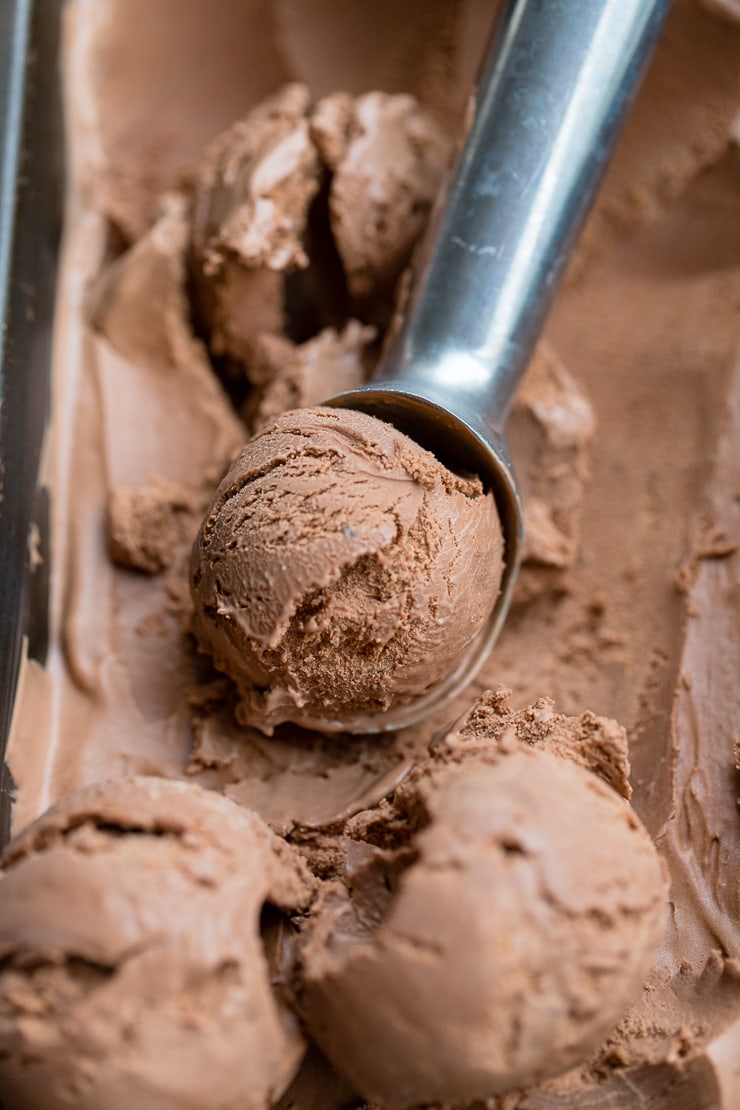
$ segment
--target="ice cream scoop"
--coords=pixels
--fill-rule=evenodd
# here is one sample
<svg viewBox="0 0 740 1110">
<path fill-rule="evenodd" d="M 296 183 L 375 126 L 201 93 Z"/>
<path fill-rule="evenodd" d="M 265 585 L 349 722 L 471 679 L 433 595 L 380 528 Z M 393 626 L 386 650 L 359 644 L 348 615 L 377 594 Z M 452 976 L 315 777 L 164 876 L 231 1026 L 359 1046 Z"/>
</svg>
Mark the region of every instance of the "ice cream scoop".
<svg viewBox="0 0 740 1110">
<path fill-rule="evenodd" d="M 471 680 L 490 651 L 508 608 L 521 555 L 522 511 L 517 483 L 502 434 L 508 410 L 608 156 L 620 120 L 665 12 L 666 0 L 589 0 L 585 3 L 519 0 L 506 6 L 470 106 L 468 135 L 433 216 L 406 299 L 374 382 L 330 399 L 329 408 L 353 410 L 376 422 L 317 445 L 316 429 L 328 426 L 327 409 L 306 410 L 305 429 L 294 426 L 289 450 L 282 420 L 265 428 L 231 469 L 210 507 L 194 550 L 191 577 L 199 640 L 240 686 L 244 721 L 268 729 L 285 720 L 325 730 L 363 732 L 401 728 L 437 711 Z M 416 502 L 429 472 L 428 451 L 444 466 L 439 490 L 461 475 L 473 475 L 495 503 L 504 537 L 503 565 L 497 543 L 499 521 L 493 521 L 485 538 L 479 527 L 462 529 L 463 542 L 497 554 L 490 559 L 486 611 L 469 613 L 459 598 L 471 560 L 461 556 L 453 522 L 459 510 L 444 506 L 435 519 L 446 521 L 447 549 L 431 559 L 412 558 L 407 536 L 424 526 L 424 513 L 404 522 L 388 500 L 385 536 L 374 524 L 369 535 L 361 509 L 384 503 L 378 488 L 395 468 L 394 451 L 403 464 L 392 480 Z M 401 648 L 410 627 L 417 633 L 410 659 Z M 392 547 L 406 568 L 397 574 L 388 561 Z M 400 436 L 391 447 L 384 427 L 390 424 Z M 477 570 L 467 584 L 472 597 L 481 577 Z M 430 544 L 444 529 L 425 533 Z M 344 618 L 358 613 L 356 628 Z"/>
<path fill-rule="evenodd" d="M 524 711 L 510 711 L 501 692 L 484 696 L 397 789 L 391 801 L 358 816 L 345 827 L 346 884 L 325 884 L 304 932 L 303 956 L 297 990 L 306 1027 L 332 1062 L 371 1104 L 387 1107 L 466 1105 L 555 1075 L 584 1059 L 621 1017 L 640 990 L 666 921 L 666 871 L 644 827 L 613 785 L 624 793 L 626 738 L 615 722 L 589 714 L 568 718 L 555 713 L 545 700 Z"/>
<path fill-rule="evenodd" d="M 467 683 L 479 669 L 498 635 L 510 603 L 521 554 L 523 506 L 503 433 L 509 409 L 610 155 L 622 122 L 671 0 L 512 0 L 504 5 L 468 108 L 468 133 L 446 187 L 441 190 L 396 329 L 372 383 L 330 399 L 327 404 L 361 410 L 394 424 L 454 469 L 476 473 L 495 494 L 505 538 L 505 568 L 498 600 L 459 685 Z"/>
<path fill-rule="evenodd" d="M 207 512 L 193 550 L 191 573 L 195 633 L 218 667 L 232 676 L 241 696 L 236 717 L 267 732 L 285 721 L 331 730 L 373 731 L 384 712 L 398 716 L 425 699 L 437 700 L 450 675 L 463 668 L 495 603 L 502 572 L 502 535 L 494 500 L 476 477 L 458 476 L 393 426 L 358 411 L 319 407 L 287 411 L 248 443 L 223 480 Z"/>
<path fill-rule="evenodd" d="M 24 830 L 9 846 L 0 864 L 0 1084 L 3 1107 L 45 1110 L 67 1106 L 90 1110 L 136 1107 L 193 1110 L 214 1106 L 263 1110 L 284 1091 L 300 1063 L 305 1047 L 297 1023 L 275 989 L 270 961 L 270 921 L 306 908 L 313 896 L 314 883 L 303 861 L 254 814 L 194 784 L 134 776 L 99 783 L 69 795 Z"/>
</svg>

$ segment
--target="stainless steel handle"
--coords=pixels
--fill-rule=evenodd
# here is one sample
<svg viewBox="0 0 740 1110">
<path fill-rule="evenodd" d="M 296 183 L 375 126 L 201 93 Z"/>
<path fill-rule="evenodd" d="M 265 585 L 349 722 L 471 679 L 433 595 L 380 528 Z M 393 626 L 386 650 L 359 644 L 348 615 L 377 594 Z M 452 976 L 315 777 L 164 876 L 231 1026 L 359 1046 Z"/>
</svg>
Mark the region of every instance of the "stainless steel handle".
<svg viewBox="0 0 740 1110">
<path fill-rule="evenodd" d="M 505 7 L 491 42 L 469 112 L 470 126 L 462 152 L 435 210 L 409 294 L 405 318 L 382 363 L 377 380 L 443 405 L 467 422 L 479 423 L 481 416 L 492 430 L 502 430 L 515 392 L 542 327 L 573 244 L 583 224 L 628 105 L 671 0 L 512 0 Z"/>
</svg>

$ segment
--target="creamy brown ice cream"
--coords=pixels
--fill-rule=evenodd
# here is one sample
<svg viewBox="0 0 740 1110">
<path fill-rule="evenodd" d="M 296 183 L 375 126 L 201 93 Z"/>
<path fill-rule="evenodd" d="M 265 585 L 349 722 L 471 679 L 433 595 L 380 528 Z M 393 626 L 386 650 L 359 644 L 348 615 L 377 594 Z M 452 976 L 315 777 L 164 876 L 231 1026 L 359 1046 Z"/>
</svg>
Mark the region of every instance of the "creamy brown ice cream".
<svg viewBox="0 0 740 1110">
<path fill-rule="evenodd" d="M 584 765 L 600 747 L 601 769 L 608 770 L 611 753 L 624 756 L 625 741 L 613 723 L 590 716 L 563 719 L 544 704 L 518 715 L 490 699 L 475 707 L 453 735 L 437 743 L 434 759 L 418 767 L 396 791 L 392 805 L 350 821 L 350 835 L 379 846 L 364 862 L 356 844 L 349 849 L 349 888 L 358 887 L 355 904 L 338 884 L 323 891 L 305 947 L 301 1003 L 307 1028 L 337 1067 L 367 1099 L 382 1105 L 458 1104 L 532 1084 L 583 1059 L 613 1026 L 640 990 L 665 924 L 666 874 L 649 836 L 626 802 Z M 375 899 L 363 898 L 371 870 L 386 872 Z"/>
<path fill-rule="evenodd" d="M 259 345 L 264 336 L 275 337 L 287 327 L 295 328 L 287 276 L 307 269 L 298 298 L 315 304 L 298 308 L 305 315 L 311 308 L 332 323 L 344 298 L 363 319 L 387 323 L 397 282 L 423 227 L 451 148 L 448 137 L 412 96 L 371 93 L 359 98 L 337 93 L 312 106 L 308 88 L 291 83 L 265 101 L 217 139 L 205 155 L 195 180 L 190 259 L 195 313 L 213 354 L 230 377 L 244 375 L 257 386 L 266 379 Z M 331 372 L 316 402 L 331 397 Z"/>
<path fill-rule="evenodd" d="M 438 128 L 452 148 L 493 9 L 485 0 L 363 4 L 353 0 L 219 0 L 219 20 L 208 0 L 74 0 L 66 6 L 66 82 L 71 190 L 56 328 L 52 422 L 41 478 L 52 493 L 51 565 L 39 562 L 35 531 L 29 539 L 34 582 L 50 571 L 49 657 L 26 661 L 9 747 L 18 829 L 67 792 L 101 779 L 135 773 L 192 778 L 258 812 L 326 878 L 371 886 L 361 814 L 391 796 L 447 717 L 388 736 L 332 737 L 284 724 L 270 738 L 235 720 L 236 690 L 192 643 L 187 569 L 193 538 L 219 483 L 254 428 L 274 421 L 283 407 L 322 403 L 344 374 L 358 382 L 373 368 L 393 299 L 379 256 L 377 293 L 354 299 L 338 243 L 340 222 L 352 237 L 351 212 L 337 219 L 340 175 L 352 184 L 356 218 L 425 210 L 430 192 L 414 166 L 442 166 Z M 508 426 L 525 499 L 528 539 L 516 601 L 477 689 L 507 684 L 515 706 L 533 705 L 544 692 L 576 719 L 586 706 L 627 726 L 634 807 L 671 870 L 669 923 L 644 985 L 618 1025 L 568 1072 L 488 1101 L 507 1110 L 722 1108 L 739 1104 L 738 829 L 733 747 L 738 735 L 740 524 L 738 517 L 740 208 L 737 120 L 740 97 L 740 30 L 729 18 L 733 4 L 675 0 L 666 30 Z M 363 1101 L 312 1045 L 280 1110 L 334 1109 Z M 301 147 L 263 191 L 259 175 L 271 166 L 272 143 L 253 134 L 254 156 L 244 156 L 244 122 L 267 96 L 294 100 L 278 144 Z M 231 163 L 246 189 L 221 193 L 246 238 L 248 258 L 214 226 L 199 240 L 192 214 Z M 395 178 L 357 107 L 377 89 L 418 99 L 418 113 L 379 111 L 374 120 L 410 172 Z M 334 129 L 344 145 L 327 146 L 318 109 L 350 95 L 350 132 Z M 614 735 L 592 735 L 590 767 L 606 743 L 615 786 Z M 236 123 L 241 138 L 230 156 L 219 136 Z M 433 144 L 414 162 L 412 137 L 424 131 Z M 286 270 L 270 268 L 287 241 Z M 269 202 L 279 196 L 293 232 Z M 450 719 L 470 707 L 468 696 L 449 710 Z M 319 365 L 333 366 L 324 393 Z M 352 159 L 365 142 L 364 167 Z M 212 274 L 197 271 L 208 253 Z M 369 203 L 379 183 L 381 208 Z"/>
<path fill-rule="evenodd" d="M 314 884 L 301 859 L 254 814 L 196 786 L 137 776 L 106 783 L 70 795 L 24 831 L 6 850 L 0 873 L 0 1089 L 4 1108 L 21 1110 L 71 1107 L 113 1110 L 128 1108 L 265 1108 L 283 1092 L 297 1068 L 305 1047 L 294 1018 L 272 989 L 260 918 L 267 905 L 288 914 L 309 905 Z"/>
<path fill-rule="evenodd" d="M 323 329 L 316 337 L 301 344 L 294 344 L 285 337 L 263 333 L 257 342 L 251 375 L 253 388 L 245 412 L 249 425 L 256 430 L 289 409 L 315 407 L 330 398 L 361 386 L 366 378 L 367 349 L 376 336 L 376 330 L 351 319 L 340 333 L 332 328 Z"/>
<path fill-rule="evenodd" d="M 194 545 L 191 572 L 197 637 L 219 667 L 236 681 L 241 696 L 238 719 L 268 731 L 284 721 L 357 731 L 372 729 L 375 716 L 436 693 L 463 664 L 490 616 L 498 594 L 503 566 L 503 540 L 495 503 L 478 480 L 455 475 L 405 435 L 374 417 L 349 410 L 317 408 L 287 412 L 250 441 L 221 483 Z"/>
<path fill-rule="evenodd" d="M 160 478 L 141 488 L 119 487 L 112 490 L 109 509 L 109 542 L 111 559 L 117 564 L 152 574 L 159 572 L 170 566 L 174 558 L 181 532 L 179 525 L 187 510 L 192 507 L 192 498 L 187 490 Z"/>
<path fill-rule="evenodd" d="M 329 196 L 330 221 L 353 304 L 373 316 L 392 297 L 397 279 L 407 264 L 426 219 L 450 153 L 450 141 L 441 128 L 421 108 L 414 97 L 373 92 L 357 98 L 337 93 L 319 102 L 311 118 L 312 134 L 332 175 Z"/>
<path fill-rule="evenodd" d="M 206 156 L 196 182 L 191 238 L 192 270 L 196 309 L 206 330 L 212 352 L 249 366 L 259 331 L 280 332 L 283 322 L 283 270 L 307 267 L 309 261 L 303 243 L 310 203 L 319 187 L 319 157 L 309 134 L 307 112 L 311 96 L 304 86 L 290 85 L 269 99 L 217 139 Z"/>
</svg>

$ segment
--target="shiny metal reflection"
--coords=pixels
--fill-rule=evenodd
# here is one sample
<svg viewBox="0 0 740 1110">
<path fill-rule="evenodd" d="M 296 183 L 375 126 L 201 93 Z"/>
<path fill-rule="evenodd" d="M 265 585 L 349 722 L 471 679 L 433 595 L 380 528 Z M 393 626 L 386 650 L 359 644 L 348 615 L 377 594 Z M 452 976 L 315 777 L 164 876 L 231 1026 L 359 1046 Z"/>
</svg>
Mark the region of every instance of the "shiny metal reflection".
<svg viewBox="0 0 740 1110">
<path fill-rule="evenodd" d="M 670 0 L 514 0 L 503 6 L 467 114 L 469 129 L 446 186 L 442 190 L 416 261 L 407 299 L 376 376 L 368 386 L 332 398 L 328 404 L 366 411 L 396 425 L 454 469 L 476 472 L 494 493 L 504 529 L 507 562 L 501 593 L 487 628 L 444 689 L 379 718 L 372 728 L 385 731 L 416 722 L 448 703 L 477 673 L 497 637 L 509 607 L 521 556 L 523 534 L 521 501 L 503 433 L 511 404 L 612 151 L 622 121 L 670 5 Z M 356 728 L 367 730 L 367 719 Z"/>
</svg>

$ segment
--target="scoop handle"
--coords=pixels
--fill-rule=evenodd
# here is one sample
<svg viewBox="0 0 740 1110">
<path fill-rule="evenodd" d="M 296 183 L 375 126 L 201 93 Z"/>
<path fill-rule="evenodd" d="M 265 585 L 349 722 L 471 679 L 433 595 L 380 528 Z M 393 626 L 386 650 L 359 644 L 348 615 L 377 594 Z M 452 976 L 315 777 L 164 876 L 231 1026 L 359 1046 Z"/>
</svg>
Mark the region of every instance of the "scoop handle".
<svg viewBox="0 0 740 1110">
<path fill-rule="evenodd" d="M 668 9 L 671 0 L 509 0 L 504 6 L 468 109 L 466 138 L 446 186 L 441 193 L 417 260 L 402 321 L 392 339 L 375 380 L 439 403 L 468 422 L 473 414 L 500 432 L 615 142 L 620 125 Z"/>
</svg>

